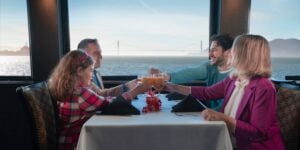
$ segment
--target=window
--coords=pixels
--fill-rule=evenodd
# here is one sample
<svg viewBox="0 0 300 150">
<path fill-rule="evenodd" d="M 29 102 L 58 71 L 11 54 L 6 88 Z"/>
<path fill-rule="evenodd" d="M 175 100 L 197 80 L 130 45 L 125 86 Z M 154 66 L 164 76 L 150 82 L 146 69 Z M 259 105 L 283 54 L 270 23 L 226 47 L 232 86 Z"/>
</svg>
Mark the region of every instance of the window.
<svg viewBox="0 0 300 150">
<path fill-rule="evenodd" d="M 30 62 L 29 51 L 29 45 L 28 24 L 27 7 L 26 0 L 1 0 L 0 3 L 0 62 L 0 76 L 30 76 L 31 74 Z"/>
<path fill-rule="evenodd" d="M 103 64 L 101 68 L 103 75 L 129 75 L 146 74 L 149 67 L 156 67 L 165 72 L 169 72 L 178 70 L 182 68 L 196 66 L 203 61 L 207 60 L 208 55 L 209 33 L 209 1 L 187 0 L 174 0 L 172 1 L 166 0 L 92 0 L 88 1 L 74 0 L 69 0 L 69 7 L 70 35 L 71 49 L 76 49 L 78 42 L 85 38 L 97 38 L 102 48 L 103 60 Z"/>
<path fill-rule="evenodd" d="M 250 33 L 263 35 L 269 41 L 271 49 L 272 63 L 273 74 L 272 77 L 279 80 L 284 80 L 286 75 L 300 75 L 300 19 L 300 0 L 278 0 L 274 1 L 270 0 L 265 1 L 257 0 L 252 0 L 251 12 L 250 19 Z"/>
</svg>

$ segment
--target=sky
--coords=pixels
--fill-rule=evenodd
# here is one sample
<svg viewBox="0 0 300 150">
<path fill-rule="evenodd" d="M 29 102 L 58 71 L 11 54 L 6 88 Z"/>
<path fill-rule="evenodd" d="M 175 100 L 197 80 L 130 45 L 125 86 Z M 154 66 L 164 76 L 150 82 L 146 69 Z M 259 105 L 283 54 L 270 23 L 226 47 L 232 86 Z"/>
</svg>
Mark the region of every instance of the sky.
<svg viewBox="0 0 300 150">
<path fill-rule="evenodd" d="M 252 0 L 250 18 L 250 33 L 256 34 L 260 34 L 266 37 L 270 41 L 277 38 L 285 39 L 294 38 L 300 39 L 300 0 Z"/>
<path fill-rule="evenodd" d="M 209 20 L 209 0 L 116 0 L 69 0 L 69 13 L 71 49 L 76 49 L 78 42 L 84 38 L 97 38 L 101 44 L 104 55 L 189 55 L 198 54 L 201 50 L 208 48 Z M 250 19 L 250 27 L 249 32 L 255 34 L 260 34 L 264 36 L 270 41 L 277 38 L 287 39 L 292 38 L 300 39 L 300 0 L 252 0 Z M 26 5 L 26 0 L 0 0 L 0 50 L 7 49 L 13 49 L 28 44 L 28 27 Z"/>
<path fill-rule="evenodd" d="M 80 40 L 87 37 L 96 38 L 100 41 L 104 54 L 113 55 L 113 54 L 128 55 L 148 55 L 152 54 L 167 55 L 179 55 L 200 51 L 201 47 L 201 39 L 202 41 L 202 47 L 208 47 L 209 19 L 209 5 L 208 1 L 204 1 L 188 0 L 190 1 L 174 0 L 170 1 L 164 0 L 126 0 L 128 1 L 116 0 L 93 1 L 90 3 L 81 4 L 80 0 L 72 0 L 69 4 L 70 20 L 71 40 L 71 48 L 75 49 Z M 141 54 L 141 48 L 144 52 Z M 202 8 L 201 6 L 207 6 Z"/>
<path fill-rule="evenodd" d="M 29 41 L 28 26 L 27 13 L 26 0 L 0 0 L 0 50 L 8 49 L 9 50 L 17 50 L 15 49 L 23 46 L 27 43 L 28 45 Z"/>
</svg>

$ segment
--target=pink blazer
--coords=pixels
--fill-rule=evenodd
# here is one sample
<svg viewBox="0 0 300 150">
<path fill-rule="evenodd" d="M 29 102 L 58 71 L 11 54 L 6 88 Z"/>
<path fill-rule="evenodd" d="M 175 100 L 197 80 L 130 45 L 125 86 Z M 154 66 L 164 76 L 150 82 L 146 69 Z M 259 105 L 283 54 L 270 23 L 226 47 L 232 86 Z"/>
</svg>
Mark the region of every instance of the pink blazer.
<svg viewBox="0 0 300 150">
<path fill-rule="evenodd" d="M 283 144 L 281 135 L 280 130 L 280 126 L 277 118 L 276 111 L 277 104 L 276 99 L 276 91 L 273 84 L 269 79 L 261 77 L 256 77 L 251 79 L 249 83 L 245 88 L 245 92 L 237 111 L 236 118 L 236 127 L 234 135 L 237 141 L 237 149 L 245 150 L 249 149 L 262 150 L 270 149 L 275 150 L 281 150 L 285 149 Z M 191 92 L 193 96 L 204 101 L 207 100 L 225 98 L 220 112 L 224 112 L 224 109 L 235 87 L 236 78 L 232 79 L 228 77 L 227 78 L 209 87 L 192 87 Z"/>
</svg>

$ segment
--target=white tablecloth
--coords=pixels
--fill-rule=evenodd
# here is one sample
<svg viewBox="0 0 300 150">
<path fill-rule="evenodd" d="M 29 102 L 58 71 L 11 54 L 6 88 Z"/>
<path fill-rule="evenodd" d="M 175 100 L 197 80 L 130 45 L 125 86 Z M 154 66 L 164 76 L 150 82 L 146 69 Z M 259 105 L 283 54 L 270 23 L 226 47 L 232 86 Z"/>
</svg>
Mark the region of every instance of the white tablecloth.
<svg viewBox="0 0 300 150">
<path fill-rule="evenodd" d="M 228 131 L 225 123 L 220 121 L 204 121 L 200 114 L 201 113 L 171 113 L 171 107 L 179 101 L 167 101 L 163 95 L 161 95 L 162 105 L 162 110 L 159 112 L 142 113 L 141 115 L 123 116 L 95 115 L 85 123 L 81 130 L 80 137 L 77 148 L 79 150 L 202 150 L 231 150 L 232 148 Z M 144 96 L 139 96 L 137 100 L 135 100 L 131 103 L 142 111 L 142 107 L 146 105 Z"/>
</svg>

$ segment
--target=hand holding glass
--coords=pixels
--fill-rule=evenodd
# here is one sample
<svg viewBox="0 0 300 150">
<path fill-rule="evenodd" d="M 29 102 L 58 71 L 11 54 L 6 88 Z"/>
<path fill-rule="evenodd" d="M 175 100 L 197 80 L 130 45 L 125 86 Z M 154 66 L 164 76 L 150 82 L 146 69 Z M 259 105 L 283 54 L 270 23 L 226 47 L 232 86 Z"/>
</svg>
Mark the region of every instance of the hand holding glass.
<svg viewBox="0 0 300 150">
<path fill-rule="evenodd" d="M 145 76 L 142 78 L 142 83 L 146 86 L 150 88 L 153 86 L 156 90 L 158 90 L 162 88 L 163 86 L 164 81 L 164 77 L 162 75 L 158 74 L 153 74 L 155 75 Z"/>
</svg>

